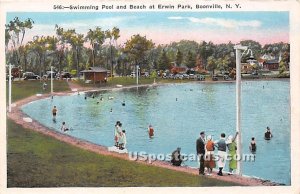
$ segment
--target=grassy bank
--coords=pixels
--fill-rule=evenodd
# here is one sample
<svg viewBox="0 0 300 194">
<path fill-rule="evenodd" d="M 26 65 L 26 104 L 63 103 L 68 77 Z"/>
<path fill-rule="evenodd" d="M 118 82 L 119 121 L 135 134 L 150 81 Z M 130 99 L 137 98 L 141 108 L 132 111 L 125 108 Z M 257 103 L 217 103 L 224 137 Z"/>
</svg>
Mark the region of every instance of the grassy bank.
<svg viewBox="0 0 300 194">
<path fill-rule="evenodd" d="M 24 81 L 13 81 L 12 84 L 12 102 L 34 95 L 38 93 L 50 93 L 51 90 L 50 81 L 51 80 L 47 81 L 46 80 L 47 86 L 45 90 L 43 90 L 43 83 L 45 83 L 38 80 L 28 80 Z M 53 83 L 53 91 L 55 92 L 68 91 L 69 87 L 66 81 L 54 80 Z M 8 100 L 8 82 L 6 82 L 6 95 Z"/>
<path fill-rule="evenodd" d="M 80 149 L 59 141 L 24 128 L 8 119 L 8 146 L 7 150 L 8 176 L 8 187 L 68 187 L 83 186 L 88 187 L 111 186 L 115 187 L 130 186 L 229 186 L 234 184 L 206 178 L 174 171 L 157 167 L 151 167 L 133 162 L 96 154 L 91 152 Z"/>
<path fill-rule="evenodd" d="M 87 187 L 110 186 L 118 187 L 123 186 L 230 186 L 236 184 L 206 178 L 185 173 L 177 172 L 171 170 L 139 164 L 131 161 L 127 161 L 111 157 L 100 155 L 74 147 L 70 145 L 44 135 L 34 132 L 19 125 L 8 119 L 7 122 L 7 179 L 8 187 L 68 187 L 83 186 Z M 23 82 L 14 82 L 12 97 L 13 101 L 21 99 L 41 92 L 41 82 L 37 81 Z M 55 91 L 60 91 L 69 90 L 66 82 L 55 82 Z M 49 92 L 50 84 L 45 92 Z"/>
</svg>

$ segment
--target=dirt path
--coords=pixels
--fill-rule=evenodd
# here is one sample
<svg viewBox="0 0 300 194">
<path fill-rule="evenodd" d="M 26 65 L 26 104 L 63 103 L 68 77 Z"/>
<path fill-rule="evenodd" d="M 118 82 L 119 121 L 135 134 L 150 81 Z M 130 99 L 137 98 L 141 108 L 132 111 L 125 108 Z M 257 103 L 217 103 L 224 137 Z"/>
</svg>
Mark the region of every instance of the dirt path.
<svg viewBox="0 0 300 194">
<path fill-rule="evenodd" d="M 107 147 L 99 145 L 86 141 L 77 139 L 65 133 L 60 133 L 60 132 L 49 129 L 38 122 L 34 120 L 30 123 L 24 121 L 23 118 L 28 116 L 24 114 L 21 110 L 21 106 L 33 101 L 38 100 L 43 98 L 47 98 L 51 96 L 50 93 L 42 96 L 32 96 L 22 100 L 16 102 L 16 107 L 13 107 L 11 113 L 7 113 L 8 118 L 12 119 L 18 124 L 22 125 L 24 128 L 28 128 L 61 141 L 83 149 L 91 151 L 95 153 L 114 157 L 119 158 L 126 160 L 130 160 L 128 154 L 120 154 L 113 152 L 108 151 Z M 222 176 L 218 176 L 215 172 L 210 176 L 206 176 L 204 177 L 220 180 L 237 183 L 242 185 L 255 186 L 264 186 L 279 185 L 268 181 L 266 181 L 254 178 L 247 177 L 243 177 L 236 175 L 227 176 L 229 175 Z M 137 160 L 137 162 L 152 166 L 157 166 L 177 171 L 184 172 L 191 174 L 198 175 L 198 169 L 193 168 L 189 167 L 177 167 L 170 165 L 170 163 L 162 161 L 155 161 L 151 163 L 145 161 Z M 88 88 L 78 87 L 76 84 L 69 82 L 70 88 L 77 89 L 80 91 L 86 90 Z M 67 95 L 71 92 L 67 92 L 63 93 L 56 93 L 53 95 L 58 96 Z"/>
</svg>

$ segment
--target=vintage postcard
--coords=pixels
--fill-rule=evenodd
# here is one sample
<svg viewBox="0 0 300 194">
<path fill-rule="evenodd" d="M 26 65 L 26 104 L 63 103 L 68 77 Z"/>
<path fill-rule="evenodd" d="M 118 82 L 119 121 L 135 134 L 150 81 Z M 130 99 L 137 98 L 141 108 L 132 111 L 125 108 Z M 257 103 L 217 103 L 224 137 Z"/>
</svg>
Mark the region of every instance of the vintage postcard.
<svg viewBox="0 0 300 194">
<path fill-rule="evenodd" d="M 244 192 L 285 193 L 300 193 L 299 155 L 300 77 L 300 1 L 295 1 L 133 1 L 63 1 L 47 2 L 33 1 L 0 1 L 1 19 L 1 116 L 1 193 L 38 193 L 42 192 L 53 193 L 145 192 L 236 193 Z"/>
</svg>

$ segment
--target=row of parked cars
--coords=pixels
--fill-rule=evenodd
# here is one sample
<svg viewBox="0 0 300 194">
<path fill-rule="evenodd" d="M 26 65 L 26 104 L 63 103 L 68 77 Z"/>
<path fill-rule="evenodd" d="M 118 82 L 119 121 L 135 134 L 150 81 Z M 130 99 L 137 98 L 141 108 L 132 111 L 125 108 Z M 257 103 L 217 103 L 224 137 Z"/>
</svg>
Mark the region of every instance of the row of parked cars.
<svg viewBox="0 0 300 194">
<path fill-rule="evenodd" d="M 168 74 L 163 73 L 162 78 L 167 79 L 192 79 L 200 81 L 205 80 L 205 76 L 203 75 L 196 74 L 198 75 L 192 74 L 172 74 L 166 75 Z"/>
<path fill-rule="evenodd" d="M 51 78 L 51 74 L 52 74 L 52 78 L 54 79 L 65 78 L 72 78 L 72 75 L 68 72 L 62 72 L 61 74 L 54 72 L 51 73 L 51 71 L 47 71 L 42 77 L 42 79 L 49 79 Z M 27 72 L 23 73 L 23 77 L 22 75 L 23 80 L 37 80 L 41 79 L 41 77 L 32 72 Z M 6 78 L 8 81 L 9 76 L 7 74 Z M 12 80 L 14 80 L 14 78 L 12 75 Z"/>
<path fill-rule="evenodd" d="M 62 72 L 61 74 L 59 73 L 48 71 L 42 76 L 42 79 L 49 79 L 51 78 L 51 74 L 52 74 L 52 78 L 54 79 L 58 79 L 63 78 L 61 79 L 68 78 L 72 78 L 72 75 L 68 72 Z M 37 80 L 41 79 L 41 77 L 32 72 L 24 72 L 22 76 L 23 80 Z M 9 80 L 9 75 L 7 75 L 6 78 L 6 80 Z M 15 77 L 13 76 L 11 76 L 11 78 L 13 81 Z"/>
</svg>

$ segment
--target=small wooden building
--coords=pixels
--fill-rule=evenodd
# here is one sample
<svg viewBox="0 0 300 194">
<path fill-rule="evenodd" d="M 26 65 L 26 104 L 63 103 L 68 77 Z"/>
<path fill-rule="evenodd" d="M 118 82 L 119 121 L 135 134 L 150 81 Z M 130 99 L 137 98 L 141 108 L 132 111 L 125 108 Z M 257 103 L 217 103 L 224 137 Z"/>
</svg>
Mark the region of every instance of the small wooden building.
<svg viewBox="0 0 300 194">
<path fill-rule="evenodd" d="M 91 67 L 87 70 L 84 70 L 80 72 L 83 73 L 84 79 L 85 81 L 90 80 L 91 80 L 91 82 L 97 83 L 101 82 L 99 83 L 104 83 L 106 82 L 108 77 L 108 72 L 110 72 L 106 69 L 101 67 Z"/>
<path fill-rule="evenodd" d="M 265 61 L 263 64 L 263 68 L 265 69 L 272 70 L 278 70 L 279 66 L 279 60 L 267 60 L 269 61 Z"/>
</svg>

